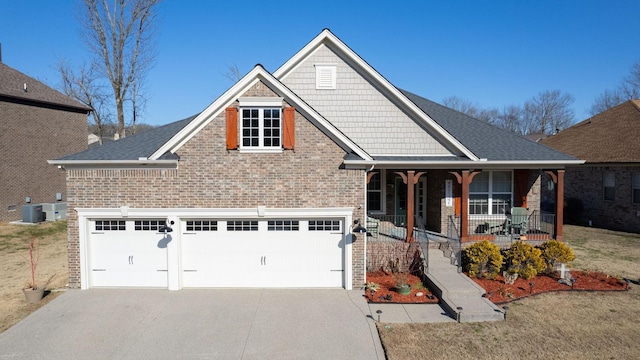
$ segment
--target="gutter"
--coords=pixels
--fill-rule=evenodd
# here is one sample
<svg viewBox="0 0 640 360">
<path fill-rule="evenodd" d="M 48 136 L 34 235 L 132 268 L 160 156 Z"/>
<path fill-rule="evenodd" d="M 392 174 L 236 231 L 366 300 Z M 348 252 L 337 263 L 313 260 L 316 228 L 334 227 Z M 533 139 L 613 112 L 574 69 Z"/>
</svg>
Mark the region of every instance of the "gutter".
<svg viewBox="0 0 640 360">
<path fill-rule="evenodd" d="M 150 160 L 146 158 L 142 158 L 138 160 L 47 160 L 48 163 L 52 165 L 57 165 L 60 169 L 71 168 L 168 168 L 170 169 L 177 168 L 178 160 Z"/>
<path fill-rule="evenodd" d="M 345 160 L 344 164 L 346 168 L 359 168 L 377 166 L 390 169 L 415 168 L 425 167 L 435 169 L 467 169 L 471 168 L 476 169 L 494 169 L 498 168 L 513 169 L 552 168 L 556 169 L 568 166 L 581 165 L 585 163 L 585 160 L 567 160 L 529 161 L 489 161 L 481 159 L 480 161 L 439 161 L 417 160 L 413 161 L 409 160 L 403 161 Z"/>
</svg>

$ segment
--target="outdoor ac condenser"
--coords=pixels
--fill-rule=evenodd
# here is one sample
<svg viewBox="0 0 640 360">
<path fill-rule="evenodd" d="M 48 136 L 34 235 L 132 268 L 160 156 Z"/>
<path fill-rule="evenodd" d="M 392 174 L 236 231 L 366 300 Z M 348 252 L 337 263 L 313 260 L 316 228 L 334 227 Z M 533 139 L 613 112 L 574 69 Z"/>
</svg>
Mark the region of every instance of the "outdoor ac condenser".
<svg viewBox="0 0 640 360">
<path fill-rule="evenodd" d="M 53 221 L 62 220 L 66 219 L 67 206 L 67 202 L 57 202 L 55 203 L 45 203 L 41 204 L 42 206 L 42 211 L 45 215 L 44 220 L 49 221 Z"/>
</svg>

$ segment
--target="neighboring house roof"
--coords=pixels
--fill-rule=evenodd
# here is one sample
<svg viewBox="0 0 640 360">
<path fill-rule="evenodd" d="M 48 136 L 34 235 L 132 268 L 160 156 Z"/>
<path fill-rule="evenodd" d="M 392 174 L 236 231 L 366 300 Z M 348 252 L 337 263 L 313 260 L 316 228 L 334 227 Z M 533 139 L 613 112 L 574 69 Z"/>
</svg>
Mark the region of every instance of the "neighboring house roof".
<svg viewBox="0 0 640 360">
<path fill-rule="evenodd" d="M 87 112 L 91 110 L 70 97 L 59 92 L 41 82 L 10 67 L 5 64 L 0 62 L 0 100 L 2 98 L 17 102 L 37 103 L 46 106 L 50 106 L 61 107 L 76 111 Z"/>
<path fill-rule="evenodd" d="M 570 161 L 578 159 L 561 152 L 544 146 L 518 135 L 439 104 L 404 90 L 400 90 L 405 95 L 447 131 L 459 140 L 476 155 L 489 161 L 526 161 L 543 160 Z"/>
<path fill-rule="evenodd" d="M 640 163 L 640 141 L 637 140 L 640 133 L 640 100 L 628 100 L 621 104 L 585 120 L 541 141 L 544 144 L 582 159 L 585 159 L 587 163 Z"/>
</svg>

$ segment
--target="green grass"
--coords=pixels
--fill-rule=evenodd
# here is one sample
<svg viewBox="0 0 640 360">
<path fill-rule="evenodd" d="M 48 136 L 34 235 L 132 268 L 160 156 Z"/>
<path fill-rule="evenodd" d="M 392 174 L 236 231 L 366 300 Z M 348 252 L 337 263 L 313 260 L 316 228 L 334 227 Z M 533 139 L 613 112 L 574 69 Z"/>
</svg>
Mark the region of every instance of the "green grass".
<svg viewBox="0 0 640 360">
<path fill-rule="evenodd" d="M 42 223 L 35 225 L 11 225 L 13 231 L 0 234 L 0 251 L 11 253 L 18 251 L 22 251 L 27 249 L 31 238 L 35 238 L 41 241 L 46 241 L 51 238 L 63 233 L 66 233 L 67 229 L 67 221 L 57 221 L 56 222 Z"/>
</svg>

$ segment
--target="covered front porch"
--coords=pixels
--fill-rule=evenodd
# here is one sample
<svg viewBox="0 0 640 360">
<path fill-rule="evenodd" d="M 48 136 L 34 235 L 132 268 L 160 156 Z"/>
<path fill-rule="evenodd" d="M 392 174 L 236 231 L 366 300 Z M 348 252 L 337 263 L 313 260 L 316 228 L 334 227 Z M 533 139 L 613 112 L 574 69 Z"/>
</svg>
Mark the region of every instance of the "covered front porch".
<svg viewBox="0 0 640 360">
<path fill-rule="evenodd" d="M 564 184 L 564 169 L 547 170 L 535 169 L 488 169 L 484 170 L 426 169 L 415 170 L 399 169 L 373 169 L 367 173 L 367 218 L 364 226 L 370 236 L 401 240 L 407 242 L 429 238 L 454 239 L 463 244 L 475 241 L 489 240 L 498 243 L 510 243 L 516 240 L 538 242 L 554 239 L 562 241 L 562 219 Z M 556 205 L 554 213 L 543 212 L 540 207 L 542 174 L 547 174 L 553 184 Z"/>
</svg>

